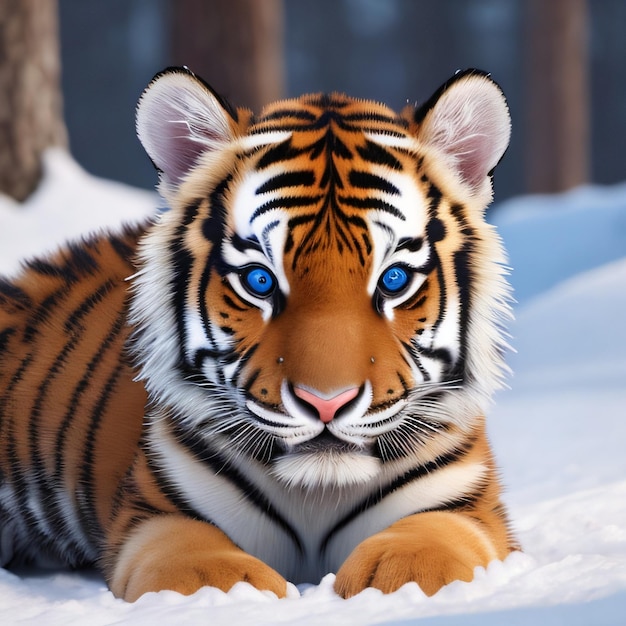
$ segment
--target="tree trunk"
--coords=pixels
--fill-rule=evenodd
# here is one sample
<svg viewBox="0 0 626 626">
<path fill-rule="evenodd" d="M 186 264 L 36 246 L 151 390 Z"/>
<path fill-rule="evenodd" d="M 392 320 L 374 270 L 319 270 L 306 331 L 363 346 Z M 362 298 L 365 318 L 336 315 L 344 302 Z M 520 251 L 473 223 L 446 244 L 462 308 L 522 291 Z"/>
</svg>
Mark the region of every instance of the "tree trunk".
<svg viewBox="0 0 626 626">
<path fill-rule="evenodd" d="M 283 0 L 177 0 L 171 3 L 172 19 L 172 56 L 175 65 L 185 65 L 203 78 L 221 95 L 236 106 L 247 106 L 257 113 L 263 105 L 283 96 L 284 79 L 283 50 Z"/>
<path fill-rule="evenodd" d="M 590 127 L 587 30 L 588 22 L 586 0 L 525 0 L 526 28 L 525 47 L 527 51 L 526 104 L 527 113 L 526 154 L 527 185 L 530 192 L 557 192 L 588 182 L 590 167 Z"/>
<path fill-rule="evenodd" d="M 56 0 L 0 0 L 0 192 L 11 196 L 19 201 L 23 200 L 37 187 L 41 174 L 41 154 L 48 146 L 67 146 L 67 134 L 62 112 L 62 100 L 60 80 L 60 55 L 59 50 L 57 4 Z"/>
</svg>

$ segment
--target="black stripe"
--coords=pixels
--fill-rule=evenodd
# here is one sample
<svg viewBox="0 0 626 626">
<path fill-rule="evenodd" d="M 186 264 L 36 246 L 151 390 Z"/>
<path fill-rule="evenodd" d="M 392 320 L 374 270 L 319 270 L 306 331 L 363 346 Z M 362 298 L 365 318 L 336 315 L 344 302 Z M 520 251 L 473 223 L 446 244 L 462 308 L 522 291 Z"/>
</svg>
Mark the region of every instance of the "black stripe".
<svg viewBox="0 0 626 626">
<path fill-rule="evenodd" d="M 321 193 L 313 196 L 292 196 L 276 198 L 265 203 L 256 209 L 253 213 L 250 219 L 250 225 L 260 216 L 267 212 L 277 208 L 282 209 L 298 208 L 311 206 L 317 204 L 322 200 L 323 196 Z"/>
<path fill-rule="evenodd" d="M 318 108 L 323 109 L 331 108 L 338 109 L 344 108 L 349 103 L 348 99 L 344 96 L 337 94 L 320 93 L 307 96 L 305 98 L 306 103 Z"/>
<path fill-rule="evenodd" d="M 240 493 L 243 498 L 255 506 L 266 516 L 286 533 L 294 543 L 299 553 L 303 556 L 304 550 L 303 545 L 296 531 L 274 506 L 264 494 L 225 458 L 218 453 L 207 449 L 206 444 L 200 441 L 195 434 L 184 429 L 175 424 L 172 428 L 172 434 L 178 443 L 184 446 L 197 460 L 210 469 L 213 473 L 229 480 Z M 155 477 L 163 473 L 156 468 Z"/>
<path fill-rule="evenodd" d="M 239 361 L 237 366 L 233 374 L 232 379 L 232 385 L 237 388 L 239 387 L 239 379 L 244 368 L 259 347 L 258 342 L 249 347 L 244 353 L 239 356 Z"/>
<path fill-rule="evenodd" d="M 363 160 L 376 164 L 386 166 L 397 171 L 402 171 L 403 167 L 401 163 L 389 150 L 378 144 L 367 139 L 365 145 L 357 147 L 357 151 Z"/>
<path fill-rule="evenodd" d="M 405 120 L 396 116 L 392 116 L 378 113 L 373 113 L 368 111 L 368 112 L 348 114 L 341 117 L 341 120 L 345 120 L 347 122 L 379 122 L 388 124 L 394 126 L 400 126 L 404 128 L 408 127 L 408 122 Z M 384 133 L 386 134 L 390 134 L 394 136 L 402 137 L 402 133 L 395 132 L 393 133 Z M 373 131 L 379 131 L 380 129 L 374 126 Z"/>
<path fill-rule="evenodd" d="M 460 353 L 458 367 L 463 373 L 463 379 L 469 382 L 472 378 L 472 372 L 466 370 L 465 366 L 467 353 L 467 334 L 469 322 L 469 315 L 472 304 L 471 299 L 472 295 L 473 274 L 470 263 L 471 259 L 471 244 L 467 241 L 462 249 L 454 253 L 454 265 L 457 284 L 459 290 L 460 310 L 459 314 L 460 318 L 459 322 L 460 326 L 459 338 L 460 344 Z"/>
<path fill-rule="evenodd" d="M 91 249 L 97 250 L 98 239 L 88 241 L 77 243 L 70 243 L 68 247 L 70 255 L 66 260 L 65 268 L 70 270 L 78 276 L 92 276 L 99 268 L 98 260 L 91 254 Z"/>
<path fill-rule="evenodd" d="M 465 368 L 467 352 L 467 332 L 469 321 L 469 315 L 472 304 L 472 286 L 474 279 L 474 274 L 472 270 L 471 261 L 474 250 L 475 231 L 468 222 L 464 214 L 464 205 L 454 204 L 450 208 L 451 213 L 459 225 L 461 232 L 466 239 L 461 249 L 454 253 L 454 266 L 456 282 L 459 290 L 460 310 L 460 356 L 457 368 L 463 375 L 464 380 L 471 380 L 472 373 Z"/>
<path fill-rule="evenodd" d="M 429 221 L 426 228 L 426 233 L 428 238 L 431 243 L 435 243 L 443 240 L 446 236 L 446 228 L 444 223 L 440 219 L 436 217 L 432 217 Z"/>
<path fill-rule="evenodd" d="M 360 209 L 373 210 L 379 210 L 390 214 L 398 218 L 403 221 L 406 221 L 406 218 L 402 212 L 394 206 L 377 198 L 360 198 L 352 196 L 347 196 L 339 195 L 338 200 L 345 205 Z"/>
<path fill-rule="evenodd" d="M 366 230 L 366 232 L 361 233 L 362 238 L 365 249 L 366 255 L 368 256 L 372 253 L 373 248 L 370 237 L 369 238 L 369 234 Z"/>
<path fill-rule="evenodd" d="M 39 258 L 30 260 L 26 263 L 26 267 L 33 272 L 48 277 L 59 278 L 63 280 L 75 281 L 76 277 L 74 273 L 69 271 L 68 267 L 55 264 L 45 259 L 37 259 Z"/>
<path fill-rule="evenodd" d="M 280 226 L 281 222 L 278 220 L 273 220 L 264 227 L 261 234 L 261 238 L 264 247 L 267 252 L 267 255 L 271 263 L 274 263 L 274 258 L 273 251 L 271 246 L 270 237 L 271 231 Z"/>
<path fill-rule="evenodd" d="M 201 381 L 208 381 L 202 372 L 202 367 L 203 363 L 206 359 L 217 360 L 226 365 L 235 362 L 239 357 L 238 353 L 230 348 L 223 350 L 216 350 L 204 348 L 200 348 L 195 351 L 192 361 L 193 369 L 191 373 L 194 376 L 198 376 L 198 383 Z"/>
<path fill-rule="evenodd" d="M 418 369 L 423 378 L 424 382 L 428 382 L 431 378 L 430 375 L 418 358 L 412 358 L 415 357 L 419 357 L 419 355 L 415 355 L 416 349 L 419 353 L 419 350 L 415 346 L 409 343 L 402 342 L 406 354 L 409 355 L 407 358 L 411 357 L 411 363 L 407 363 L 410 367 L 413 363 Z"/>
<path fill-rule="evenodd" d="M 53 316 L 56 308 L 69 294 L 72 288 L 71 282 L 61 286 L 61 288 L 46 297 L 41 303 L 33 312 L 29 318 L 25 326 L 22 340 L 26 343 L 32 342 L 38 330 L 40 325 L 44 323 Z"/>
<path fill-rule="evenodd" d="M 82 331 L 86 329 L 80 323 L 83 317 L 93 309 L 110 291 L 115 284 L 114 280 L 107 280 L 91 294 L 84 299 L 79 306 L 75 308 L 67 318 L 64 325 L 64 331 L 69 334 L 74 332 L 78 329 Z"/>
<path fill-rule="evenodd" d="M 260 171 L 278 162 L 287 161 L 295 158 L 304 152 L 308 150 L 308 147 L 302 148 L 294 148 L 290 138 L 268 149 L 265 153 L 259 160 L 256 165 L 256 170 Z"/>
<path fill-rule="evenodd" d="M 63 347 L 47 370 L 46 374 L 36 390 L 34 400 L 28 420 L 28 436 L 30 460 L 35 474 L 38 478 L 37 482 L 33 484 L 33 490 L 37 495 L 39 502 L 45 501 L 49 496 L 48 490 L 49 486 L 46 477 L 45 465 L 39 446 L 39 439 L 46 430 L 41 418 L 42 410 L 50 388 L 54 380 L 64 367 L 72 350 L 74 350 L 80 337 L 72 337 Z"/>
<path fill-rule="evenodd" d="M 210 281 L 213 277 L 213 272 L 223 276 L 227 270 L 221 256 L 222 243 L 225 238 L 225 216 L 227 212 L 224 203 L 224 198 L 233 179 L 229 173 L 214 189 L 209 196 L 210 215 L 202 222 L 203 233 L 212 244 L 208 257 L 204 259 L 196 259 L 191 252 L 187 251 L 187 266 L 183 284 L 177 287 L 181 293 L 175 311 L 180 332 L 181 354 L 181 363 L 187 375 L 187 369 L 194 367 L 194 363 L 187 362 L 185 354 L 186 338 L 186 332 L 184 328 L 184 312 L 186 304 L 186 293 L 189 288 L 189 277 L 194 261 L 204 263 L 197 290 L 194 296 L 194 302 L 199 311 L 205 335 L 213 348 L 217 347 L 218 343 L 212 330 L 212 325 L 205 295 L 208 291 Z M 249 247 L 256 244 L 254 242 L 241 240 L 242 245 Z M 202 372 L 197 373 L 203 376 Z"/>
<path fill-rule="evenodd" d="M 428 208 L 430 217 L 432 218 L 437 217 L 438 213 L 439 206 L 443 197 L 441 190 L 424 175 L 421 179 L 428 187 L 426 196 L 429 200 Z"/>
<path fill-rule="evenodd" d="M 0 278 L 0 302 L 5 305 L 11 305 L 21 310 L 27 310 L 32 307 L 32 301 L 26 292 L 10 281 Z"/>
<path fill-rule="evenodd" d="M 358 504 L 345 516 L 340 520 L 328 531 L 320 545 L 320 551 L 323 556 L 333 536 L 364 512 L 382 502 L 387 496 L 413 482 L 421 479 L 462 459 L 472 448 L 475 442 L 475 438 L 470 438 L 464 445 L 454 449 L 448 453 L 439 456 L 428 463 L 413 468 L 397 478 L 381 489 L 372 493 Z M 417 513 L 421 510 L 417 508 L 413 513 Z"/>
<path fill-rule="evenodd" d="M 143 226 L 137 226 L 133 228 L 129 228 L 124 234 L 127 238 L 133 238 L 133 245 L 129 245 L 122 237 L 114 236 L 110 236 L 109 241 L 111 246 L 121 259 L 130 264 L 136 252 L 136 241 L 139 236 L 143 234 L 147 229 Z"/>
<path fill-rule="evenodd" d="M 443 511 L 454 512 L 463 511 L 468 512 L 474 510 L 477 504 L 484 496 L 485 491 L 487 484 L 481 485 L 475 490 L 462 497 L 447 501 L 438 506 L 430 508 L 419 512 Z"/>
<path fill-rule="evenodd" d="M 0 333 L 0 360 L 2 357 L 2 353 L 7 349 L 10 338 L 16 334 L 16 329 L 11 327 L 3 329 Z"/>
<path fill-rule="evenodd" d="M 187 501 L 180 493 L 180 491 L 175 481 L 169 478 L 155 460 L 151 458 L 149 450 L 144 450 L 146 457 L 149 470 L 156 486 L 166 499 L 170 501 L 175 507 L 177 511 L 190 518 L 199 521 L 213 523 L 212 520 L 208 520 Z"/>
<path fill-rule="evenodd" d="M 274 191 L 285 188 L 302 186 L 309 187 L 315 184 L 315 176 L 313 170 L 301 170 L 299 171 L 282 173 L 272 177 L 256 189 L 255 193 L 258 195 Z"/>
<path fill-rule="evenodd" d="M 250 250 L 262 251 L 262 248 L 256 237 L 252 237 L 247 239 L 242 238 L 238 233 L 234 233 L 231 237 L 229 241 L 232 246 L 238 251 L 242 252 L 246 252 Z"/>
<path fill-rule="evenodd" d="M 376 189 L 392 195 L 400 195 L 400 190 L 388 180 L 382 177 L 364 171 L 352 170 L 349 175 L 349 181 L 352 186 L 363 189 Z"/>
<path fill-rule="evenodd" d="M 226 306 L 236 311 L 242 312 L 250 310 L 248 306 L 243 306 L 239 305 L 227 294 L 222 294 L 222 299 Z M 240 302 L 244 303 L 243 302 L 232 288 L 229 290 L 238 298 Z"/>
<path fill-rule="evenodd" d="M 415 348 L 419 351 L 420 355 L 437 360 L 441 362 L 449 369 L 452 364 L 453 360 L 450 351 L 446 348 L 427 348 L 422 346 L 416 345 Z"/>
<path fill-rule="evenodd" d="M 183 238 L 187 228 L 196 218 L 199 212 L 200 200 L 196 201 L 185 208 L 183 218 L 176 228 L 173 236 L 168 245 L 172 272 L 170 282 L 172 295 L 170 305 L 173 309 L 179 340 L 179 365 L 185 370 L 186 358 L 185 350 L 186 340 L 186 330 L 184 322 L 184 314 L 187 300 L 188 278 L 191 270 L 193 259 L 192 254 L 183 246 Z M 207 219 L 203 224 L 203 234 L 207 236 Z M 162 303 L 167 307 L 167 303 Z"/>
<path fill-rule="evenodd" d="M 10 407 L 10 402 L 14 389 L 21 381 L 26 371 L 27 371 L 34 359 L 34 355 L 31 351 L 20 363 L 20 365 L 14 373 L 5 389 L 0 397 L 0 426 L 2 425 L 6 416 L 6 408 L 8 404 Z"/>
<path fill-rule="evenodd" d="M 258 126 L 273 120 L 282 120 L 286 118 L 291 118 L 300 119 L 306 121 L 313 122 L 318 118 L 315 114 L 303 109 L 280 109 L 262 117 L 258 122 Z M 256 134 L 260 131 L 253 130 L 251 134 Z M 261 132 L 268 132 L 264 128 Z"/>
<path fill-rule="evenodd" d="M 110 400 L 114 393 L 125 366 L 123 363 L 119 363 L 108 378 L 101 390 L 91 415 L 82 453 L 82 463 L 79 481 L 80 486 L 77 498 L 79 518 L 86 536 L 99 543 L 103 537 L 103 532 L 98 519 L 96 508 L 96 478 L 94 474 L 94 468 L 96 457 L 96 451 L 97 435 Z"/>
<path fill-rule="evenodd" d="M 422 248 L 424 241 L 422 237 L 410 238 L 412 237 L 403 237 L 399 242 L 396 251 L 405 249 L 411 252 L 417 252 Z"/>
<path fill-rule="evenodd" d="M 437 317 L 432 326 L 432 332 L 435 334 L 443 320 L 448 296 L 448 290 L 446 284 L 442 265 L 440 261 L 439 256 L 434 245 L 431 248 L 431 253 L 429 263 L 436 270 L 438 283 L 440 291 L 439 296 L 439 304 Z"/>
<path fill-rule="evenodd" d="M 256 369 L 249 377 L 247 381 L 245 383 L 243 387 L 243 390 L 248 393 L 258 378 L 261 372 L 261 369 Z"/>
</svg>

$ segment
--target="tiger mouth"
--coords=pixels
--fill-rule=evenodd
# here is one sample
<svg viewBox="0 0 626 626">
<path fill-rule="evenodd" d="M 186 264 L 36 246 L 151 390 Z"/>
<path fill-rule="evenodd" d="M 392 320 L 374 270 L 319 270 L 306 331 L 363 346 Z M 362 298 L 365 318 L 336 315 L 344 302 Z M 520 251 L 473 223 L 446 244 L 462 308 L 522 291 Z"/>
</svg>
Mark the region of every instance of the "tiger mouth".
<svg viewBox="0 0 626 626">
<path fill-rule="evenodd" d="M 351 442 L 346 441 L 337 437 L 326 427 L 320 434 L 309 440 L 294 447 L 291 451 L 296 454 L 301 453 L 306 454 L 310 453 L 331 452 L 339 454 L 363 452 L 363 447 Z"/>
</svg>

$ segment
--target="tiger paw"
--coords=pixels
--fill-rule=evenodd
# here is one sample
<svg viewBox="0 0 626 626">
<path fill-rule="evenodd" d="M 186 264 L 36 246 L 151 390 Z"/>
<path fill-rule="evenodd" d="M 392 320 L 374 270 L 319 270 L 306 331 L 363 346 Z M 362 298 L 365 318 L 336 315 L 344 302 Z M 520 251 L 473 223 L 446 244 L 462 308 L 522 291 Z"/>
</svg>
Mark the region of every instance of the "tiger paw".
<svg viewBox="0 0 626 626">
<path fill-rule="evenodd" d="M 476 566 L 485 566 L 492 560 L 498 558 L 495 548 L 486 533 L 470 520 L 458 514 L 443 512 L 420 513 L 400 520 L 385 530 L 365 540 L 354 549 L 337 573 L 334 590 L 344 598 L 350 597 L 369 587 L 374 587 L 386 593 L 394 592 L 407 582 L 416 582 L 427 595 L 432 595 L 445 585 L 456 580 L 472 581 Z"/>
<path fill-rule="evenodd" d="M 223 532 L 209 524 L 177 516 L 163 516 L 143 522 L 130 536 L 116 556 L 109 582 L 113 595 L 132 602 L 149 591 L 172 590 L 188 596 L 202 587 L 213 586 L 228 592 L 237 582 L 246 582 L 261 590 L 268 590 L 280 597 L 286 597 L 287 583 L 283 577 L 264 563 L 235 546 Z"/>
</svg>

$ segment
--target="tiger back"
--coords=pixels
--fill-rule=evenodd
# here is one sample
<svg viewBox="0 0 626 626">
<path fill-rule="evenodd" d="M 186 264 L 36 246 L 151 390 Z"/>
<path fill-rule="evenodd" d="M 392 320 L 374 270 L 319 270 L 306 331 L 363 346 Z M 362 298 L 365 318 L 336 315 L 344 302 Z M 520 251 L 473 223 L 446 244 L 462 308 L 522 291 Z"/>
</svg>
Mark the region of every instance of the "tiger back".
<svg viewBox="0 0 626 626">
<path fill-rule="evenodd" d="M 174 68 L 157 75 L 139 100 L 137 125 L 139 137 L 160 174 L 159 189 L 169 207 L 150 227 L 103 235 L 59 254 L 55 260 L 32 262 L 15 283 L 4 283 L 0 332 L 2 460 L 1 521 L 14 555 L 50 553 L 69 563 L 97 562 L 114 594 L 132 601 L 147 591 L 171 588 L 188 594 L 207 584 L 227 589 L 240 580 L 285 596 L 287 582 L 316 582 L 327 572 L 337 572 L 335 587 L 345 598 L 371 585 L 388 593 L 413 580 L 430 594 L 451 580 L 472 580 L 474 567 L 502 557 L 516 547 L 499 497 L 500 487 L 484 424 L 485 408 L 504 371 L 501 324 L 508 313 L 501 244 L 483 213 L 492 196 L 491 173 L 509 144 L 509 115 L 502 92 L 486 74 L 473 70 L 457 74 L 423 105 L 397 114 L 382 105 L 337 94 L 306 96 L 269 105 L 258 117 L 231 107 L 187 69 Z"/>
<path fill-rule="evenodd" d="M 25 265 L 23 274 L 12 283 L 0 280 L 0 527 L 2 535 L 0 558 L 1 565 L 31 561 L 38 563 L 63 563 L 76 566 L 92 563 L 97 559 L 103 526 L 110 517 L 112 502 L 121 481 L 136 452 L 146 400 L 144 386 L 133 381 L 133 369 L 122 355 L 130 331 L 126 321 L 128 299 L 126 279 L 133 271 L 132 259 L 142 227 L 96 237 L 71 245 L 47 259 L 34 260 Z"/>
</svg>

